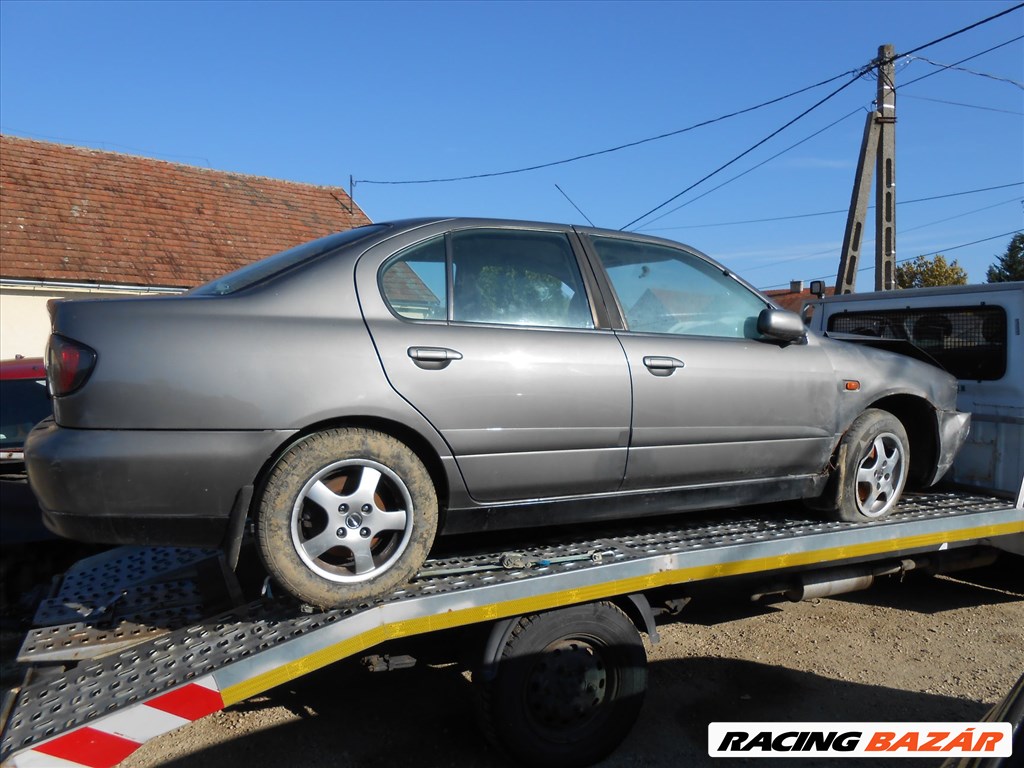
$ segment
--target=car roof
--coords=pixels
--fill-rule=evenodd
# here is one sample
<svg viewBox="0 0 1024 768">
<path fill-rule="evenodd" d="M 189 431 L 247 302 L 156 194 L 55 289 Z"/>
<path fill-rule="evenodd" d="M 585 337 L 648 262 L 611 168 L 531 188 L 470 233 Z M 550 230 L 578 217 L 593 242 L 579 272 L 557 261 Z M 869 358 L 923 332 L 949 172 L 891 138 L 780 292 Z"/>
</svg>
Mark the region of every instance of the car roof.
<svg viewBox="0 0 1024 768">
<path fill-rule="evenodd" d="M 12 380 L 41 379 L 45 378 L 45 371 L 43 358 L 39 357 L 26 358 L 22 357 L 8 360 L 0 360 L 0 380 Z"/>
</svg>

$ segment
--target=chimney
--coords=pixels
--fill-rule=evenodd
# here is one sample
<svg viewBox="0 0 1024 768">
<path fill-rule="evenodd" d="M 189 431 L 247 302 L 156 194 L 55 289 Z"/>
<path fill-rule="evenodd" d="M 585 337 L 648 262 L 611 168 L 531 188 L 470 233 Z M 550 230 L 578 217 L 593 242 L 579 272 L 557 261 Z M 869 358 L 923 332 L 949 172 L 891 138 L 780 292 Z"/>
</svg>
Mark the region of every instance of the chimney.
<svg viewBox="0 0 1024 768">
<path fill-rule="evenodd" d="M 790 293 L 800 293 L 804 290 L 804 285 L 802 280 L 794 280 L 790 282 Z"/>
</svg>

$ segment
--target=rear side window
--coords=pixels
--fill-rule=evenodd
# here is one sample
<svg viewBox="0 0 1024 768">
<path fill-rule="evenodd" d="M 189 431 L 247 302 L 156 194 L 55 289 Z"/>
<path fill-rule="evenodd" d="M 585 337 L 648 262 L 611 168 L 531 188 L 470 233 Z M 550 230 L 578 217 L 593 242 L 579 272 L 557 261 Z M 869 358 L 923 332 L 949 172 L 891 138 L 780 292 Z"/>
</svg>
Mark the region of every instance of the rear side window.
<svg viewBox="0 0 1024 768">
<path fill-rule="evenodd" d="M 1007 317 L 1004 309 L 997 306 L 931 308 L 846 312 L 828 318 L 828 331 L 910 341 L 931 355 L 944 368 L 958 379 L 980 381 L 1001 379 L 1006 374 L 1007 354 Z"/>
<path fill-rule="evenodd" d="M 518 230 L 472 229 L 453 232 L 446 238 L 441 237 L 413 246 L 386 263 L 380 274 L 380 286 L 385 299 L 396 315 L 413 320 L 450 320 L 455 322 L 562 328 L 594 328 L 594 322 L 576 257 L 567 236 L 561 233 Z"/>
</svg>

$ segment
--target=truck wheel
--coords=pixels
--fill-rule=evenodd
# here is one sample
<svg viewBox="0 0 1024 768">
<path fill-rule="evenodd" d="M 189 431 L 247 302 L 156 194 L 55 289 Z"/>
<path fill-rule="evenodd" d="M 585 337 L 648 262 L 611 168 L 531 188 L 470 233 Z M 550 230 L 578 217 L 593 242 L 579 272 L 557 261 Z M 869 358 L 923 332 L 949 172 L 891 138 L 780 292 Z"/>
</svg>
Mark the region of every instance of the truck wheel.
<svg viewBox="0 0 1024 768">
<path fill-rule="evenodd" d="M 382 596 L 411 580 L 424 561 L 435 537 L 438 517 L 436 491 L 426 467 L 411 449 L 391 436 L 366 429 L 340 428 L 317 433 L 290 448 L 270 472 L 257 511 L 256 530 L 261 557 L 269 573 L 286 591 L 305 603 L 324 608 Z"/>
<path fill-rule="evenodd" d="M 885 411 L 877 409 L 867 409 L 855 420 L 840 443 L 840 455 L 845 454 L 834 511 L 838 519 L 849 522 L 860 522 L 883 519 L 892 513 L 904 488 L 909 468 L 909 441 L 904 427 L 896 417 Z"/>
<path fill-rule="evenodd" d="M 639 713 L 646 688 L 646 654 L 642 639 L 630 619 L 612 603 L 599 602 L 521 617 L 515 622 L 500 653 L 494 678 L 478 681 L 482 704 L 480 712 L 483 726 L 488 739 L 528 765 L 567 767 L 591 765 L 609 754 L 627 736 Z"/>
</svg>

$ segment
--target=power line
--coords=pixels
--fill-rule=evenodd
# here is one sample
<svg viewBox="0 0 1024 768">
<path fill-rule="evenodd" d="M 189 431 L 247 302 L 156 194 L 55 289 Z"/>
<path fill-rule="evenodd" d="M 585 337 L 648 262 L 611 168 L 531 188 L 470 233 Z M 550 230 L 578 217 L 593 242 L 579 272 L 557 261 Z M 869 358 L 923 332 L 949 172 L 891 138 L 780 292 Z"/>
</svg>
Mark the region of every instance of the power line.
<svg viewBox="0 0 1024 768">
<path fill-rule="evenodd" d="M 672 202 L 739 160 L 759 147 L 856 82 L 861 77 L 861 69 L 858 74 L 798 115 L 753 145 L 678 193 L 623 226 L 619 230 L 625 230 L 655 212 Z M 872 63 L 868 68 L 875 67 Z"/>
<path fill-rule="evenodd" d="M 997 81 L 1011 84 L 1019 88 L 1024 89 L 1024 83 L 1005 77 L 977 71 L 954 65 L 948 65 L 933 61 L 925 57 L 912 57 L 913 60 L 919 60 L 940 68 L 946 70 L 950 69 Z M 1014 39 L 1020 40 L 1022 36 Z"/>
<path fill-rule="evenodd" d="M 857 108 L 844 116 L 755 165 L 720 184 L 650 220 L 642 229 L 695 202 L 717 190 L 748 174 L 815 137 L 862 111 L 863 108 Z"/>
<path fill-rule="evenodd" d="M 755 219 L 679 226 L 658 228 L 650 231 L 665 231 L 679 229 L 690 229 L 772 222 L 815 217 L 834 214 L 847 213 L 848 208 L 825 211 Z M 897 201 L 896 206 L 948 198 L 1024 185 L 1024 181 L 950 193 L 903 201 Z M 868 211 L 875 207 L 869 206 Z"/>
<path fill-rule="evenodd" d="M 958 245 L 940 249 L 929 253 L 918 255 L 926 258 L 946 253 L 963 248 L 982 243 L 1002 238 L 1019 234 L 1024 230 L 1015 230 L 1010 232 L 997 235 Z M 787 287 L 790 283 L 783 283 L 762 288 L 759 290 L 769 290 L 777 288 Z M 919 258 L 917 255 L 896 260 L 896 263 L 901 263 Z M 827 280 L 833 278 L 832 274 L 813 278 L 809 280 Z M 859 272 L 867 271 L 874 268 L 874 264 L 857 270 Z"/>
<path fill-rule="evenodd" d="M 900 54 L 896 54 L 893 58 L 894 60 L 910 56 L 920 51 L 950 39 L 1016 11 L 1024 7 L 1024 1 L 1005 10 L 936 39 L 924 44 L 920 45 L 913 49 Z"/>
<path fill-rule="evenodd" d="M 1018 116 L 1024 116 L 1024 112 L 1003 109 L 940 99 L 913 95 L 903 93 L 901 97 L 943 104 L 994 112 Z"/>
<path fill-rule="evenodd" d="M 744 275 L 750 272 L 776 267 L 781 264 L 803 261 L 830 254 L 835 254 L 839 246 L 833 246 L 822 251 L 781 260 L 777 260 L 772 263 L 741 269 Z M 939 220 L 902 230 L 903 233 L 918 230 L 968 216 L 1020 200 L 1020 198 L 1016 197 L 998 203 L 969 211 Z"/>
<path fill-rule="evenodd" d="M 1024 36 L 1022 35 L 1011 39 L 980 52 L 964 58 L 950 65 L 944 65 L 943 68 L 933 71 L 914 79 L 900 85 L 900 90 L 906 87 L 938 74 L 948 69 L 953 68 L 960 64 L 964 63 L 1021 40 Z M 915 59 L 922 57 L 909 57 Z"/>
<path fill-rule="evenodd" d="M 763 108 L 837 80 L 854 71 L 850 70 L 813 84 L 752 106 L 690 125 L 679 129 L 612 147 L 559 160 L 508 170 L 451 177 L 411 180 L 382 180 L 356 179 L 355 184 L 400 185 L 441 183 L 462 181 L 518 174 L 566 164 L 619 151 L 684 133 Z"/>
</svg>

